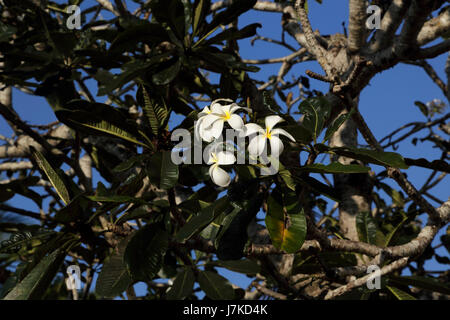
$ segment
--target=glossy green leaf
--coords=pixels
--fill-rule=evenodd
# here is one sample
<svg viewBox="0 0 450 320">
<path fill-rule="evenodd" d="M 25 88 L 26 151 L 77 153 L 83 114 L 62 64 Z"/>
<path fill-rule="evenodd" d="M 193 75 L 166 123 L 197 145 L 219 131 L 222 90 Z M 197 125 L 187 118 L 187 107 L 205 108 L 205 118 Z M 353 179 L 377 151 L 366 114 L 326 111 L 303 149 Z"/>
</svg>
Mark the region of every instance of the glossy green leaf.
<svg viewBox="0 0 450 320">
<path fill-rule="evenodd" d="M 312 135 L 314 142 L 320 134 L 323 128 L 325 122 L 331 112 L 331 108 L 327 99 L 323 97 L 312 97 L 314 98 L 309 98 L 301 102 L 299 106 L 299 112 L 304 115 L 302 126 L 309 130 Z"/>
<path fill-rule="evenodd" d="M 214 203 L 201 210 L 197 215 L 192 217 L 178 232 L 175 237 L 178 242 L 183 242 L 187 240 L 197 233 L 204 229 L 207 225 L 211 223 L 218 215 L 224 212 L 227 208 L 229 203 L 228 199 L 229 198 L 225 196 L 218 200 Z"/>
<path fill-rule="evenodd" d="M 319 151 L 324 152 L 334 153 L 343 156 L 363 161 L 364 162 L 372 163 L 384 166 L 388 166 L 401 169 L 407 169 L 408 167 L 405 162 L 404 158 L 399 154 L 394 152 L 383 152 L 367 149 L 361 149 L 350 147 L 338 147 L 330 148 L 322 144 L 318 145 L 315 146 Z"/>
<path fill-rule="evenodd" d="M 29 147 L 34 149 L 32 149 L 32 153 L 39 167 L 44 171 L 53 187 L 54 187 L 57 193 L 61 199 L 66 205 L 70 202 L 70 198 L 69 193 L 65 185 L 63 178 L 59 176 L 59 175 L 52 167 L 42 154 L 38 151 L 32 147 Z"/>
<path fill-rule="evenodd" d="M 124 238 L 117 246 L 114 250 L 108 261 L 105 262 L 99 275 L 96 284 L 95 291 L 98 296 L 109 298 L 113 298 L 119 295 L 127 289 L 132 282 L 132 280 L 128 272 L 126 265 L 123 261 L 124 252 L 129 240 L 128 238 Z"/>
<path fill-rule="evenodd" d="M 195 281 L 195 277 L 193 272 L 190 267 L 184 267 L 182 271 L 178 273 L 174 280 L 172 285 L 168 291 L 166 296 L 168 300 L 181 300 L 191 295 Z"/>
<path fill-rule="evenodd" d="M 345 121 L 347 121 L 350 116 L 351 116 L 355 109 L 351 109 L 351 111 L 347 113 L 343 114 L 342 114 L 334 121 L 332 125 L 329 126 L 325 134 L 324 141 L 327 141 L 341 126 Z"/>
<path fill-rule="evenodd" d="M 418 300 L 409 294 L 395 287 L 390 286 L 386 286 L 387 289 L 399 300 Z"/>
<path fill-rule="evenodd" d="M 41 299 L 44 293 L 57 273 L 66 255 L 65 250 L 57 249 L 42 259 L 24 279 L 12 289 L 4 299 L 5 300 L 34 300 Z"/>
<path fill-rule="evenodd" d="M 268 210 L 265 221 L 273 245 L 287 253 L 294 253 L 300 249 L 306 237 L 306 220 L 303 209 L 299 205 L 294 192 L 288 192 L 281 194 L 279 192 L 273 191 L 268 200 Z"/>
<path fill-rule="evenodd" d="M 147 167 L 147 173 L 150 179 L 151 183 L 157 186 L 161 189 L 169 189 L 175 186 L 178 181 L 179 169 L 177 165 L 172 162 L 171 157 L 171 151 L 164 151 L 162 152 L 153 154 L 150 159 L 149 163 Z"/>
<path fill-rule="evenodd" d="M 124 261 L 127 266 L 127 268 L 133 279 L 144 281 L 150 281 L 159 271 L 162 265 L 163 258 L 168 246 L 168 234 L 157 223 L 145 226 L 134 233 L 127 246 L 124 253 Z"/>
<path fill-rule="evenodd" d="M 220 275 L 214 272 L 210 271 L 201 271 L 198 275 L 198 280 L 200 287 L 210 299 L 217 300 L 229 300 L 234 299 L 235 296 L 233 288 L 229 281 Z"/>
</svg>

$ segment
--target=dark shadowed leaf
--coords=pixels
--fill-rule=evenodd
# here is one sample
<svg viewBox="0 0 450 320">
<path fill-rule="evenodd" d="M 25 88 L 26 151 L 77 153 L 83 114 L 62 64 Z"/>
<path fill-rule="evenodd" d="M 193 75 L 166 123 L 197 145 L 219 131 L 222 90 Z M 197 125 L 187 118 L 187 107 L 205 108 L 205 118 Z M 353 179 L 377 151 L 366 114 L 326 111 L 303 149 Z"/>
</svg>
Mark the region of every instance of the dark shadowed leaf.
<svg viewBox="0 0 450 320">
<path fill-rule="evenodd" d="M 388 280 L 390 284 L 404 286 L 411 286 L 428 290 L 435 292 L 439 292 L 443 294 L 450 295 L 450 287 L 448 283 L 441 282 L 436 279 L 430 277 L 416 276 L 400 276 L 390 275 Z"/>
<path fill-rule="evenodd" d="M 228 202 L 228 197 L 225 196 L 218 200 L 214 203 L 201 210 L 197 215 L 192 217 L 178 232 L 175 237 L 177 241 L 182 242 L 186 241 L 195 234 L 199 232 L 215 219 L 216 217 L 227 209 L 229 201 Z"/>
<path fill-rule="evenodd" d="M 66 255 L 65 251 L 61 249 L 57 249 L 42 259 L 39 263 L 17 286 L 12 289 L 4 299 L 7 300 L 33 300 L 42 298 L 47 288 L 48 287 L 58 271 Z"/>
<path fill-rule="evenodd" d="M 52 185 L 55 189 L 57 193 L 65 204 L 67 205 L 70 201 L 69 193 L 64 183 L 63 179 L 58 174 L 52 167 L 42 154 L 31 146 L 33 155 L 39 167 L 44 171 Z"/>
<path fill-rule="evenodd" d="M 232 260 L 222 261 L 220 260 L 211 262 L 210 264 L 214 266 L 221 267 L 225 268 L 232 271 L 250 275 L 254 275 L 260 272 L 261 268 L 259 264 L 255 261 L 253 260 L 245 259 L 243 260 Z"/>
<path fill-rule="evenodd" d="M 356 227 L 358 235 L 360 241 L 372 244 L 377 244 L 384 245 L 384 239 L 381 239 L 382 235 L 375 220 L 370 212 L 366 211 L 362 211 L 357 214 L 356 219 Z"/>
<path fill-rule="evenodd" d="M 124 260 L 133 279 L 137 280 L 148 281 L 152 279 L 159 271 L 162 265 L 163 258 L 168 246 L 168 234 L 157 223 L 145 226 L 134 233 L 127 246 L 124 253 Z"/>
<path fill-rule="evenodd" d="M 184 267 L 182 271 L 177 274 L 176 278 L 175 278 L 171 287 L 167 292 L 167 300 L 180 300 L 185 298 L 191 294 L 194 286 L 195 278 L 193 271 L 190 267 Z"/>
<path fill-rule="evenodd" d="M 157 153 L 151 156 L 149 163 L 147 167 L 147 173 L 149 177 L 152 184 L 157 186 L 162 189 L 169 189 L 176 185 L 178 180 L 179 170 L 177 165 L 172 162 L 171 157 L 171 151 L 164 151 L 163 152 Z"/>
<path fill-rule="evenodd" d="M 132 281 L 125 264 L 123 260 L 124 252 L 130 238 L 124 238 L 117 246 L 114 250 L 108 261 L 104 263 L 96 283 L 95 291 L 98 296 L 109 298 L 113 298 L 119 295 L 126 290 Z"/>
<path fill-rule="evenodd" d="M 201 271 L 198 275 L 198 280 L 200 287 L 205 293 L 208 297 L 214 300 L 230 300 L 234 298 L 234 291 L 232 286 L 228 280 L 220 275 L 214 272 L 210 271 Z"/>
<path fill-rule="evenodd" d="M 319 163 L 305 166 L 302 167 L 302 170 L 305 170 L 309 172 L 328 173 L 366 173 L 371 170 L 370 169 L 369 167 L 366 167 L 358 165 L 351 164 L 349 165 L 345 165 L 338 162 L 334 162 L 328 165 L 324 165 Z"/>
</svg>

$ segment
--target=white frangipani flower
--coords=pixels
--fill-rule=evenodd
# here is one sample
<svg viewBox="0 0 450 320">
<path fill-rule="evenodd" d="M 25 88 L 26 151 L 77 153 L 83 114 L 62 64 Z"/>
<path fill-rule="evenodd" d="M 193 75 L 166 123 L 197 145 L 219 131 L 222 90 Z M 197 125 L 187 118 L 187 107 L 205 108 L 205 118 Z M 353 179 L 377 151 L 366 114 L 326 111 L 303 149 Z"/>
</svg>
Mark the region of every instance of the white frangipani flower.
<svg viewBox="0 0 450 320">
<path fill-rule="evenodd" d="M 195 124 L 195 136 L 200 138 L 207 142 L 212 142 L 214 138 L 210 133 L 209 131 L 204 130 L 204 126 L 203 123 L 207 116 L 212 112 L 207 105 L 198 115 L 198 119 L 196 123 Z"/>
<path fill-rule="evenodd" d="M 220 165 L 229 165 L 235 163 L 236 159 L 233 153 L 225 151 L 220 151 L 216 153 L 214 150 L 210 154 L 209 159 L 207 164 L 211 165 L 209 169 L 209 174 L 213 182 L 217 185 L 221 187 L 226 187 L 230 184 L 231 180 L 230 176 L 224 169 L 220 168 Z"/>
<path fill-rule="evenodd" d="M 218 139 L 222 133 L 225 122 L 229 124 L 233 129 L 239 131 L 244 129 L 244 124 L 243 119 L 238 115 L 234 113 L 241 109 L 247 110 L 247 108 L 239 107 L 236 103 L 232 103 L 228 105 L 222 105 L 218 103 L 213 102 L 209 113 L 201 118 L 202 120 L 200 125 L 198 125 L 199 130 L 199 134 L 202 139 L 209 142 L 214 139 Z"/>
<path fill-rule="evenodd" d="M 248 150 L 249 154 L 254 155 L 261 155 L 267 147 L 267 141 L 268 139 L 270 144 L 271 150 L 271 155 L 277 156 L 281 154 L 284 148 L 284 146 L 281 140 L 278 136 L 283 135 L 287 137 L 292 141 L 295 142 L 294 137 L 284 130 L 279 128 L 273 129 L 274 126 L 284 120 L 279 116 L 273 115 L 265 118 L 265 124 L 266 128 L 264 129 L 260 126 L 254 123 L 250 123 L 245 125 L 245 135 L 248 136 L 256 133 L 257 135 L 251 138 L 248 146 Z"/>
</svg>

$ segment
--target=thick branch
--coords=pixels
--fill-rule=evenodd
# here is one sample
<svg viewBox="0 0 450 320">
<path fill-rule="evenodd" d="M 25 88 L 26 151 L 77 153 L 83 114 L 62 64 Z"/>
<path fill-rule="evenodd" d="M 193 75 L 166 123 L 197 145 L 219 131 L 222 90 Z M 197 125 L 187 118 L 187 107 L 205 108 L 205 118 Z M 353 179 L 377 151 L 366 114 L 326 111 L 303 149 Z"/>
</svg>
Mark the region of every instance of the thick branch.
<svg viewBox="0 0 450 320">
<path fill-rule="evenodd" d="M 348 37 L 348 45 L 350 52 L 355 53 L 359 51 L 363 46 L 365 42 L 365 31 L 366 9 L 366 0 L 349 0 L 349 24 L 348 28 L 349 32 Z"/>
</svg>

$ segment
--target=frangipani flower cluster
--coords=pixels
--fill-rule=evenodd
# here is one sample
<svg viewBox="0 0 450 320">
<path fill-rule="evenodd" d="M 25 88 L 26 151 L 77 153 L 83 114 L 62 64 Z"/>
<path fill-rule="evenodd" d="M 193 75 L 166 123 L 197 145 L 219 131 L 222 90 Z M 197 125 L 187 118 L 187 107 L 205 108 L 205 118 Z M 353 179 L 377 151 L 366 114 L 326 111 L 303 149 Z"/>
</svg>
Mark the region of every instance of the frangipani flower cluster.
<svg viewBox="0 0 450 320">
<path fill-rule="evenodd" d="M 209 174 L 213 182 L 217 185 L 222 187 L 226 187 L 231 183 L 231 178 L 227 172 L 219 166 L 224 165 L 230 165 L 236 163 L 236 158 L 232 152 L 220 150 L 221 143 L 217 143 L 222 135 L 225 123 L 239 133 L 242 133 L 245 137 L 250 136 L 247 150 L 250 155 L 256 157 L 266 154 L 268 145 L 270 144 L 271 156 L 279 156 L 285 148 L 279 136 L 282 135 L 295 142 L 294 137 L 284 130 L 280 128 L 274 128 L 277 124 L 283 120 L 280 116 L 274 115 L 265 117 L 265 129 L 255 123 L 251 123 L 245 124 L 241 116 L 236 113 L 241 110 L 250 111 L 250 109 L 241 107 L 231 100 L 226 99 L 214 100 L 209 107 L 205 107 L 198 115 L 198 120 L 195 125 L 195 135 L 204 141 L 210 143 L 208 152 L 209 156 L 207 164 L 210 165 Z M 221 101 L 229 102 L 229 105 L 223 105 L 218 102 Z"/>
</svg>

